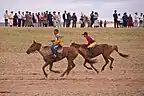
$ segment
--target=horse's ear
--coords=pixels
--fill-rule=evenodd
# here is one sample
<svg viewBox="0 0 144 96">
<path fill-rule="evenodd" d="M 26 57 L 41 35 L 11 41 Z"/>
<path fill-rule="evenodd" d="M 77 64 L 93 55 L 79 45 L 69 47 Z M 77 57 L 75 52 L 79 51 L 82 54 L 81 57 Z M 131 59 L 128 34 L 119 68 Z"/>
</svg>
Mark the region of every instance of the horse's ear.
<svg viewBox="0 0 144 96">
<path fill-rule="evenodd" d="M 36 43 L 34 39 L 33 41 L 34 45 Z"/>
</svg>

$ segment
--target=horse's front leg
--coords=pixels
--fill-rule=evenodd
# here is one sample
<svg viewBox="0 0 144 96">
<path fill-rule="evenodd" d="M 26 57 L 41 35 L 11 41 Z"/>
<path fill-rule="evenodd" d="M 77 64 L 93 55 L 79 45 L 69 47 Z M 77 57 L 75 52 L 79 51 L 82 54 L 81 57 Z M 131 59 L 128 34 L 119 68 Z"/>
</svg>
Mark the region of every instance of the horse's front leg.
<svg viewBox="0 0 144 96">
<path fill-rule="evenodd" d="M 49 70 L 52 72 L 56 73 L 60 73 L 60 71 L 57 71 L 52 69 L 53 65 L 53 63 L 51 63 L 49 67 Z"/>
<path fill-rule="evenodd" d="M 46 62 L 44 66 L 42 68 L 43 72 L 45 76 L 46 78 L 48 74 L 45 72 L 45 67 L 46 67 L 51 63 Z"/>
<path fill-rule="evenodd" d="M 83 66 L 89 70 L 94 70 L 90 67 L 86 66 L 86 62 L 87 63 L 85 59 Z"/>
</svg>

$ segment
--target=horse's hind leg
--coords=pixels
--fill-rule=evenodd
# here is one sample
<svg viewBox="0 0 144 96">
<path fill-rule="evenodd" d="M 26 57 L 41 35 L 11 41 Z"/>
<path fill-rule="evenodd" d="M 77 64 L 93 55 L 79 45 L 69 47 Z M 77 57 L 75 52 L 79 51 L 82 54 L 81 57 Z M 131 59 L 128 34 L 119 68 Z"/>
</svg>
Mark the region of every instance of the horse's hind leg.
<svg viewBox="0 0 144 96">
<path fill-rule="evenodd" d="M 67 72 L 67 76 L 68 76 L 70 72 L 75 66 L 74 62 L 72 61 L 74 60 L 70 61 L 71 65 L 71 67 Z"/>
<path fill-rule="evenodd" d="M 83 66 L 89 70 L 91 70 L 93 69 L 87 66 L 86 65 L 87 61 L 86 63 L 86 60 L 85 60 L 83 65 L 85 65 Z"/>
<path fill-rule="evenodd" d="M 101 71 L 105 71 L 104 70 L 106 66 L 109 62 L 108 58 L 107 57 L 103 55 L 104 59 L 106 63 L 105 64 L 102 68 Z"/>
<path fill-rule="evenodd" d="M 60 77 L 62 77 L 71 69 L 71 65 L 68 61 L 68 66 L 66 70 L 64 72 Z"/>
<path fill-rule="evenodd" d="M 93 69 L 97 72 L 98 75 L 99 73 L 99 71 L 92 65 L 94 64 L 90 64 Z"/>
<path fill-rule="evenodd" d="M 53 65 L 53 63 L 51 63 L 49 67 L 49 70 L 52 72 L 56 73 L 60 73 L 60 71 L 57 71 L 52 69 Z"/>
<path fill-rule="evenodd" d="M 108 59 L 111 60 L 110 66 L 110 70 L 114 69 L 113 68 L 112 63 L 113 65 L 114 58 L 113 58 L 109 56 Z"/>
<path fill-rule="evenodd" d="M 50 64 L 46 62 L 44 66 L 42 68 L 43 72 L 45 76 L 46 77 L 47 77 L 47 73 L 45 71 L 45 67 L 46 67 Z"/>
</svg>

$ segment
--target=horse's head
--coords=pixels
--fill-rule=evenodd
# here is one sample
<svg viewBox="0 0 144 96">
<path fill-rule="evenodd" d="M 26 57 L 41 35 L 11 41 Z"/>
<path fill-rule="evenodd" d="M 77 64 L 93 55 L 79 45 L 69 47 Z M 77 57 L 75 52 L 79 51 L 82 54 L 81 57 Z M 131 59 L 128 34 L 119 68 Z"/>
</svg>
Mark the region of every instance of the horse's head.
<svg viewBox="0 0 144 96">
<path fill-rule="evenodd" d="M 72 47 L 79 48 L 80 46 L 80 45 L 75 43 L 74 41 L 70 46 Z"/>
<path fill-rule="evenodd" d="M 32 53 L 36 51 L 39 51 L 41 46 L 41 44 L 34 41 L 33 42 L 33 43 L 28 49 L 26 52 L 28 54 Z"/>
</svg>

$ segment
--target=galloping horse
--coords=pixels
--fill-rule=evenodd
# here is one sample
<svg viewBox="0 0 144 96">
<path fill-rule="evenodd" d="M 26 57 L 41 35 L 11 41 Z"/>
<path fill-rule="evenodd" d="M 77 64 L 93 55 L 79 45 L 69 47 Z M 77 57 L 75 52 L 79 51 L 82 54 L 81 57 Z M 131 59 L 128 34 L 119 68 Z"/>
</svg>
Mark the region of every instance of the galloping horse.
<svg viewBox="0 0 144 96">
<path fill-rule="evenodd" d="M 53 57 L 51 50 L 51 46 L 44 46 L 41 44 L 34 41 L 33 42 L 33 43 L 28 49 L 26 52 L 28 54 L 32 53 L 36 51 L 38 51 L 42 56 L 45 62 L 45 64 L 42 68 L 43 71 L 45 76 L 47 77 L 47 72 L 46 74 L 45 69 L 49 64 L 49 70 L 56 73 L 61 73 L 58 71 L 52 70 L 53 63 L 63 59 L 66 58 L 67 58 L 68 62 L 68 66 L 67 68 L 61 76 L 62 77 L 66 74 L 68 75 L 70 72 L 75 66 L 74 62 L 72 61 L 78 56 L 78 52 L 76 48 L 72 47 L 63 47 L 63 48 L 62 52 L 58 52 L 58 57 L 56 58 Z M 85 58 L 86 61 L 91 64 L 94 63 L 96 62 L 93 60 L 91 60 L 87 58 Z"/>
<path fill-rule="evenodd" d="M 114 60 L 115 59 L 110 56 L 111 54 L 114 50 L 121 56 L 125 58 L 129 57 L 128 56 L 128 55 L 120 53 L 118 50 L 118 49 L 117 45 L 113 45 L 112 47 L 112 45 L 104 44 L 97 44 L 93 49 L 92 47 L 89 51 L 87 47 L 89 45 L 85 44 L 79 44 L 73 43 L 72 42 L 71 47 L 75 47 L 84 58 L 93 58 L 99 56 L 101 53 L 106 63 L 105 64 L 102 68 L 101 71 L 105 71 L 104 70 L 106 66 L 109 62 L 109 59 L 111 61 L 110 65 L 110 69 L 111 71 L 113 67 L 112 64 Z M 89 63 L 85 60 L 84 64 L 83 64 L 87 69 L 92 70 L 92 68 L 86 66 L 86 63 Z M 98 73 L 98 72 L 95 68 L 94 70 Z"/>
</svg>

